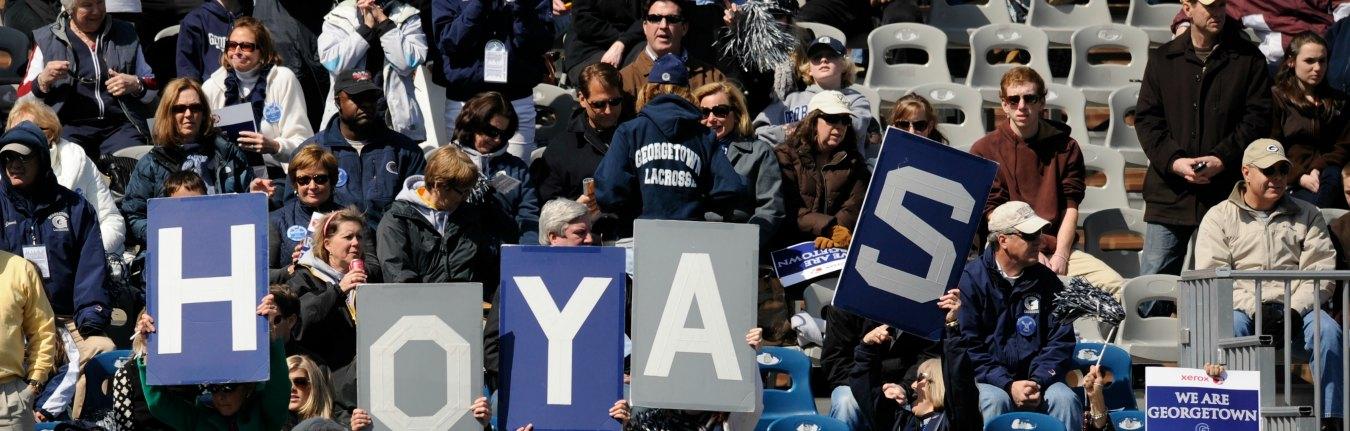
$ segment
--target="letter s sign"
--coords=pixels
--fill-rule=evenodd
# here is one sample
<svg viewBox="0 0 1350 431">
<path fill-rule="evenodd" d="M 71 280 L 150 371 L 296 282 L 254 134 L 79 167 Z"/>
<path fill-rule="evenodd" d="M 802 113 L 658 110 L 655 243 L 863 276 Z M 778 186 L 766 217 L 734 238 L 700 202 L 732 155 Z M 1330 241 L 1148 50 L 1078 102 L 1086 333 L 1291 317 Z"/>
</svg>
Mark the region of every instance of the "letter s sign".
<svg viewBox="0 0 1350 431">
<path fill-rule="evenodd" d="M 898 233 L 912 241 L 932 258 L 926 274 L 918 275 L 879 263 L 880 251 L 860 241 L 856 269 L 865 281 L 871 286 L 917 302 L 929 302 L 937 300 L 946 289 L 958 254 L 953 241 L 902 205 L 906 193 L 916 193 L 952 207 L 951 218 L 957 221 L 966 221 L 974 210 L 975 200 L 960 183 L 908 165 L 887 173 L 879 198 L 875 215 Z"/>
</svg>

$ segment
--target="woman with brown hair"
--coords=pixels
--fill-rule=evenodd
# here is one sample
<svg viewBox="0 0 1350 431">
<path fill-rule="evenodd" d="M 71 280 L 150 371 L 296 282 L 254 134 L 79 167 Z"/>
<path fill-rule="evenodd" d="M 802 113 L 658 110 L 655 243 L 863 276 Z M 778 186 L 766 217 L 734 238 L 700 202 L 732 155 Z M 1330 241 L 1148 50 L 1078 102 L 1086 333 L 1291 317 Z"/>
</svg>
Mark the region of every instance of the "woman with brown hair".
<svg viewBox="0 0 1350 431">
<path fill-rule="evenodd" d="M 275 282 L 282 282 L 294 272 L 294 264 L 311 245 L 309 238 L 317 227 L 313 221 L 323 215 L 344 209 L 334 199 L 335 184 L 338 180 L 338 161 L 335 155 L 318 145 L 307 145 L 298 150 L 289 165 L 288 179 L 296 195 L 295 199 L 289 199 L 282 207 L 269 212 L 269 267 L 271 271 L 271 279 Z M 364 253 L 366 260 L 374 262 L 373 233 L 369 227 L 361 230 L 361 236 L 366 244 Z M 377 268 L 369 268 L 371 279 L 379 280 Z"/>
<path fill-rule="evenodd" d="M 255 179 L 242 151 L 236 146 L 224 140 L 217 131 L 202 88 L 191 78 L 180 78 L 172 81 L 166 86 L 155 116 L 156 120 L 151 136 L 156 147 L 138 161 L 133 171 L 120 207 L 129 227 L 127 242 L 131 244 L 146 244 L 147 221 L 146 216 L 147 200 L 162 197 L 162 184 L 171 173 L 186 170 L 194 171 L 206 182 L 207 194 L 232 193 L 269 190 L 271 185 Z"/>
<path fill-rule="evenodd" d="M 501 93 L 489 91 L 481 93 L 465 102 L 455 123 L 453 143 L 468 156 L 481 174 L 471 193 L 470 201 L 488 203 L 505 217 L 490 217 L 492 231 L 502 243 L 531 245 L 537 243 L 539 208 L 538 200 L 527 164 L 520 158 L 508 152 L 508 141 L 517 129 L 519 121 L 512 103 Z"/>
<path fill-rule="evenodd" d="M 1332 88 L 1326 81 L 1329 49 L 1326 40 L 1313 33 L 1303 33 L 1293 37 L 1285 50 L 1286 54 L 1279 67 L 1272 92 L 1273 129 L 1270 137 L 1285 145 L 1292 168 L 1290 174 L 1286 176 L 1291 195 L 1324 208 L 1346 208 L 1346 200 L 1343 194 L 1341 170 L 1350 159 L 1350 115 L 1347 111 L 1346 95 Z"/>
<path fill-rule="evenodd" d="M 934 107 L 927 99 L 920 95 L 911 92 L 897 100 L 894 106 L 888 124 L 892 126 L 919 136 L 922 136 L 937 142 L 950 145 L 947 139 L 936 127 L 938 120 Z"/>
<path fill-rule="evenodd" d="M 788 140 L 775 148 L 778 161 L 781 166 L 787 214 L 796 220 L 796 229 L 781 229 L 779 237 L 785 246 L 813 239 L 817 248 L 847 248 L 851 241 L 853 229 L 859 215 L 870 177 L 870 173 L 855 143 L 857 131 L 851 127 L 853 118 L 844 94 L 826 90 L 815 95 L 808 105 L 808 112 Z"/>
<path fill-rule="evenodd" d="M 258 131 L 254 132 L 242 131 L 236 139 L 239 147 L 246 152 L 256 154 L 269 154 L 279 161 L 288 161 L 300 144 L 315 134 L 307 116 L 306 103 L 300 84 L 294 72 L 281 64 L 282 60 L 275 47 L 271 34 L 261 22 L 252 17 L 245 16 L 236 20 L 225 44 L 225 53 L 221 57 L 221 66 L 204 83 L 205 98 L 213 110 L 242 103 L 250 104 Z"/>
</svg>

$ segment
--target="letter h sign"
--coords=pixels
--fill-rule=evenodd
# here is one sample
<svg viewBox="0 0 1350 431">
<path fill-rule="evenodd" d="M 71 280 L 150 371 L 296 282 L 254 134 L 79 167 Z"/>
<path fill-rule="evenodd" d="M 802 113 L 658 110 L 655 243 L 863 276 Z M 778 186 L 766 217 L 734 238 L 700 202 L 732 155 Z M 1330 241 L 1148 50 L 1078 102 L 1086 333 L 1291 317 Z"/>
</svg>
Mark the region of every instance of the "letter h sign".
<svg viewBox="0 0 1350 431">
<path fill-rule="evenodd" d="M 148 247 L 147 261 L 148 307 L 155 320 L 157 333 L 151 334 L 147 362 L 147 383 L 154 385 L 169 385 L 266 381 L 268 377 L 268 326 L 265 318 L 256 315 L 257 305 L 266 293 L 267 259 L 267 203 L 265 195 L 251 193 L 183 198 L 151 199 L 148 206 Z"/>
</svg>

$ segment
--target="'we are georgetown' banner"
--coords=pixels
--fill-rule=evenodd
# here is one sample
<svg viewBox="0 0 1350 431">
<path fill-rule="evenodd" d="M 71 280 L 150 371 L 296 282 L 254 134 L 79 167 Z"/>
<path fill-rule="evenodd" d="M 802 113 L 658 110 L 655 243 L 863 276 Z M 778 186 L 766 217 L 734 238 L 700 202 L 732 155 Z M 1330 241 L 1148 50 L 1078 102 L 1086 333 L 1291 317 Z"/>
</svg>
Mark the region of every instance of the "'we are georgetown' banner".
<svg viewBox="0 0 1350 431">
<path fill-rule="evenodd" d="M 1146 429 L 1173 430 L 1193 430 L 1256 431 L 1260 429 L 1260 394 L 1259 371 L 1226 371 L 1219 381 L 1210 378 L 1203 369 L 1148 367 L 1146 371 Z"/>
</svg>

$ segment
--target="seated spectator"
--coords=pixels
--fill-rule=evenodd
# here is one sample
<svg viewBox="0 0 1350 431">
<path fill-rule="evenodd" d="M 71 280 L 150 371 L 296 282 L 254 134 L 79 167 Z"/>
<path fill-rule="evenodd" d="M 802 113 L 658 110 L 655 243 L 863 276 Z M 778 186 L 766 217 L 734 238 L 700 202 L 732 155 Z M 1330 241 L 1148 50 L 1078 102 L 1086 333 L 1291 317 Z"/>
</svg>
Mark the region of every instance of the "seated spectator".
<svg viewBox="0 0 1350 431">
<path fill-rule="evenodd" d="M 1011 201 L 1028 202 L 1040 217 L 1051 221 L 1047 237 L 1040 241 L 1039 259 L 1057 275 L 1083 276 L 1091 285 L 1117 295 L 1123 283 L 1122 277 L 1102 261 L 1081 250 L 1075 249 L 1079 213 L 1078 208 L 1086 193 L 1086 170 L 1080 145 L 1070 136 L 1071 130 L 1066 124 L 1041 118 L 1045 107 L 1046 88 L 1042 77 L 1030 67 L 1018 66 L 1005 73 L 1000 84 L 1001 107 L 1008 120 L 994 131 L 974 143 L 969 153 L 998 163 L 998 169 L 984 208 L 986 218 L 1001 204 Z"/>
<path fill-rule="evenodd" d="M 545 204 L 541 212 L 539 244 L 553 246 L 574 246 L 591 245 L 595 243 L 591 231 L 591 224 L 586 206 L 574 200 L 559 198 Z"/>
<path fill-rule="evenodd" d="M 99 221 L 100 233 L 106 254 L 121 255 L 125 234 L 125 222 L 117 207 L 105 177 L 80 146 L 61 138 L 62 126 L 58 117 L 50 107 L 34 99 L 20 99 L 10 111 L 6 128 L 12 128 L 25 121 L 30 121 L 41 128 L 48 141 L 52 155 L 51 167 L 58 183 L 67 188 L 75 191 L 95 207 Z"/>
<path fill-rule="evenodd" d="M 272 273 L 270 278 L 275 282 L 283 282 L 294 274 L 294 264 L 311 245 L 310 237 L 317 224 L 315 219 L 345 208 L 334 201 L 333 183 L 339 176 L 338 159 L 320 145 L 303 146 L 291 161 L 288 177 L 295 190 L 295 198 L 269 214 L 269 267 Z M 373 243 L 374 234 L 368 222 L 361 232 L 365 261 L 376 262 Z M 378 264 L 367 269 L 373 279 L 381 279 L 378 274 Z"/>
<path fill-rule="evenodd" d="M 313 235 L 313 247 L 304 253 L 297 263 L 294 274 L 287 284 L 299 296 L 301 304 L 300 324 L 296 332 L 299 347 L 313 354 L 312 358 L 331 370 L 335 409 L 349 413 L 356 405 L 356 311 L 354 307 L 357 286 L 368 282 L 362 253 L 360 234 L 366 224 L 360 212 L 351 207 L 327 215 Z"/>
<path fill-rule="evenodd" d="M 578 90 L 585 88 L 584 69 L 594 64 L 605 63 L 616 69 L 621 66 L 629 51 L 644 41 L 640 23 L 644 18 L 646 2 L 642 0 L 573 0 L 572 7 L 573 24 L 565 47 L 563 67 L 569 83 L 578 83 Z"/>
<path fill-rule="evenodd" d="M 1063 380 L 1070 367 L 1070 359 L 1075 343 L 1073 328 L 1052 318 L 1056 305 L 1054 295 L 1064 287 L 1055 274 L 1038 260 L 1039 245 L 1049 221 L 1042 218 L 1026 202 L 1010 201 L 999 206 L 989 216 L 989 244 L 979 258 L 966 264 L 959 281 L 961 312 L 958 317 L 961 333 L 959 342 L 969 346 L 967 353 L 974 368 L 974 378 L 979 391 L 980 409 L 986 425 L 995 417 L 1014 410 L 1046 412 L 1073 430 L 1081 429 L 1082 409 L 1079 400 Z"/>
<path fill-rule="evenodd" d="M 206 195 L 207 191 L 204 180 L 194 172 L 190 171 L 178 171 L 168 175 L 164 181 L 163 185 L 162 196 L 173 198 L 184 197 L 202 196 Z"/>
<path fill-rule="evenodd" d="M 521 159 L 528 159 L 536 147 L 535 138 L 536 125 L 533 90 L 543 79 L 547 69 L 542 58 L 553 47 L 554 29 L 551 2 L 547 0 L 522 0 L 507 2 L 466 2 L 458 0 L 432 0 L 432 11 L 436 41 L 442 55 L 441 62 L 447 81 L 446 87 L 445 121 L 450 136 L 456 136 L 460 111 L 470 99 L 486 91 L 495 91 L 509 101 L 518 116 L 512 127 L 508 152 Z M 485 59 L 494 57 L 504 65 L 500 68 L 484 68 Z M 492 175 L 484 171 L 484 177 Z"/>
<path fill-rule="evenodd" d="M 890 430 L 900 407 L 895 402 L 883 399 L 881 390 L 882 382 L 902 382 L 913 377 L 919 364 L 926 359 L 942 355 L 941 345 L 908 332 L 887 331 L 886 326 L 836 307 L 828 307 L 825 312 L 824 339 L 820 362 L 831 390 L 829 416 L 849 424 L 853 430 Z M 859 356 L 857 350 L 866 339 L 878 337 L 883 334 L 892 341 L 868 349 L 868 364 L 860 369 L 857 362 Z"/>
<path fill-rule="evenodd" d="M 468 411 L 472 414 L 475 419 L 487 429 L 489 421 L 492 417 L 491 410 L 486 397 L 479 397 L 468 407 Z M 371 429 L 373 425 L 373 416 L 368 412 L 359 408 L 354 410 L 350 423 L 352 431 L 362 431 Z"/>
<path fill-rule="evenodd" d="M 326 372 L 319 367 L 312 359 L 303 355 L 291 355 L 287 360 L 291 389 L 288 407 L 291 414 L 291 423 L 297 423 L 314 418 L 333 419 L 333 392 Z"/>
<path fill-rule="evenodd" d="M 620 219 L 619 235 L 624 237 L 631 236 L 631 220 L 636 219 L 703 220 L 707 212 L 724 214 L 735 208 L 744 190 L 741 179 L 729 162 L 719 151 L 708 129 L 700 123 L 701 117 L 689 94 L 689 72 L 676 54 L 666 54 L 657 61 L 637 99 L 638 117 L 623 124 L 616 130 L 611 150 L 607 152 L 596 172 L 597 201 L 603 211 L 616 214 Z M 653 6 L 654 10 L 673 2 L 658 0 Z"/>
<path fill-rule="evenodd" d="M 272 35 L 262 23 L 252 17 L 242 17 L 235 21 L 226 43 L 225 55 L 221 57 L 221 65 L 202 85 L 206 102 L 213 111 L 243 103 L 251 104 L 255 124 L 258 128 L 257 132 L 243 131 L 236 138 L 237 147 L 250 156 L 250 165 L 261 166 L 261 155 L 271 155 L 279 161 L 289 160 L 300 144 L 314 134 L 306 112 L 306 104 L 300 84 L 292 70 L 281 65 L 282 61 L 273 43 Z"/>
<path fill-rule="evenodd" d="M 254 180 L 254 174 L 239 147 L 225 140 L 216 128 L 202 88 L 190 78 L 179 78 L 170 82 L 156 112 L 155 128 L 151 136 L 156 147 L 137 162 L 120 205 L 128 225 L 128 241 L 134 244 L 147 244 L 147 200 L 161 196 L 162 186 L 170 173 L 187 170 L 197 173 L 204 181 L 207 194 L 248 192 L 254 184 L 264 184 Z"/>
<path fill-rule="evenodd" d="M 722 72 L 711 65 L 695 57 L 690 57 L 684 45 L 684 39 L 690 28 L 689 21 L 693 5 L 685 0 L 646 0 L 645 14 L 642 18 L 642 30 L 646 40 L 644 51 L 638 54 L 632 62 L 621 69 L 620 73 L 624 84 L 624 91 L 629 97 L 638 98 L 645 84 L 649 82 L 649 75 L 653 70 L 657 60 L 669 54 L 678 57 L 687 67 L 685 87 L 699 87 L 706 84 L 725 80 Z M 642 102 L 637 104 L 640 110 Z"/>
<path fill-rule="evenodd" d="M 22 255 L 33 261 L 41 275 L 48 302 L 56 315 L 57 332 L 67 341 L 63 343 L 66 359 L 79 371 L 94 356 L 114 349 L 113 341 L 103 334 L 109 324 L 112 310 L 105 286 L 106 260 L 95 208 L 78 194 L 59 184 L 51 167 L 50 145 L 42 130 L 32 122 L 21 122 L 0 137 L 0 157 L 4 163 L 5 178 L 0 181 L 0 219 L 5 220 L 0 248 L 11 253 Z M 57 396 L 37 400 L 36 410 L 43 410 L 43 420 L 61 415 L 72 401 L 76 414 L 83 398 L 82 385 L 75 380 L 83 376 L 75 370 L 58 383 Z"/>
<path fill-rule="evenodd" d="M 1116 425 L 1112 423 L 1103 393 L 1105 378 L 1102 374 L 1099 366 L 1093 365 L 1080 381 L 1089 407 L 1084 413 L 1084 431 L 1117 431 Z M 1217 382 L 1222 380 L 1225 374 L 1224 365 L 1206 363 L 1204 369 L 1209 376 Z"/>
<path fill-rule="evenodd" d="M 961 306 L 958 289 L 951 289 L 939 299 L 938 306 L 945 311 L 945 334 L 940 346 L 940 357 L 924 359 L 914 367 L 908 392 L 894 376 L 886 376 L 883 371 L 887 362 L 896 359 L 896 352 L 914 345 L 896 340 L 895 331 L 886 325 L 880 325 L 870 331 L 855 348 L 855 362 L 850 374 L 851 386 L 867 400 L 876 405 L 874 418 L 875 430 L 928 430 L 935 431 L 978 430 L 983 426 L 978 403 L 978 390 L 972 377 L 974 371 L 966 351 L 970 345 L 960 343 L 960 329 L 957 318 Z"/>
<path fill-rule="evenodd" d="M 963 146 L 968 143 L 951 143 L 936 127 L 940 122 L 937 117 L 935 108 L 927 99 L 920 95 L 914 93 L 910 93 L 895 101 L 888 125 L 905 131 L 943 144 Z"/>
<path fill-rule="evenodd" d="M 179 24 L 179 32 L 176 39 L 176 67 L 177 77 L 191 78 L 200 82 L 207 80 L 222 65 L 220 60 L 226 49 L 226 42 L 232 29 L 232 24 L 236 19 L 249 14 L 253 6 L 251 1 L 231 0 L 208 0 L 187 14 Z"/>
<path fill-rule="evenodd" d="M 207 385 L 205 390 L 211 394 L 209 406 L 194 394 L 187 396 L 167 390 L 165 386 L 146 385 L 146 357 L 142 356 L 135 361 L 147 407 L 153 416 L 176 430 L 198 429 L 271 431 L 281 429 L 290 415 L 286 408 L 290 391 L 284 343 L 276 331 L 271 331 L 269 381 L 255 384 L 249 383 Z M 266 295 L 257 308 L 257 314 L 271 321 L 278 316 L 279 310 L 271 295 Z M 136 325 L 136 332 L 149 335 L 156 330 L 153 317 L 142 313 Z"/>
<path fill-rule="evenodd" d="M 1325 34 L 1331 25 L 1350 14 L 1350 2 L 1343 0 L 1315 1 L 1221 0 L 1223 1 L 1201 1 L 1201 3 L 1224 11 L 1223 17 L 1231 17 L 1230 22 L 1236 25 L 1243 25 L 1251 29 L 1255 36 L 1256 45 L 1264 55 L 1268 63 L 1275 67 L 1287 53 L 1285 49 L 1296 35 L 1307 32 L 1311 32 L 1320 35 Z M 1191 18 L 1184 11 L 1174 17 L 1172 24 L 1174 33 L 1181 34 L 1191 27 Z"/>
<path fill-rule="evenodd" d="M 145 59 L 132 24 L 107 16 L 103 0 L 62 0 L 63 13 L 50 26 L 35 30 L 35 45 L 19 95 L 31 93 L 55 110 L 63 126 L 62 137 L 80 145 L 91 160 L 127 147 L 145 144 L 148 133 L 146 125 L 147 107 L 157 96 L 154 74 Z"/>
<path fill-rule="evenodd" d="M 843 42 L 829 37 L 820 37 L 811 43 L 806 51 L 808 60 L 800 65 L 797 72 L 808 85 L 807 89 L 789 94 L 784 100 L 772 102 L 754 119 L 753 126 L 760 137 L 775 145 L 784 142 L 809 112 L 808 105 L 814 96 L 826 90 L 841 92 L 845 97 L 845 103 L 850 113 L 854 139 L 848 142 L 856 144 L 859 151 L 864 152 L 868 134 L 868 127 L 873 121 L 870 101 L 862 94 L 851 88 L 857 75 L 856 67 L 848 57 Z"/>
<path fill-rule="evenodd" d="M 782 170 L 784 196 L 790 227 L 795 220 L 796 228 L 781 228 L 779 236 L 782 245 L 786 246 L 805 241 L 814 241 L 817 248 L 847 248 L 851 241 L 853 229 L 859 215 L 871 175 L 855 143 L 858 132 L 853 127 L 853 116 L 845 95 L 837 91 L 824 90 L 812 97 L 807 107 L 807 112 L 801 122 L 782 144 L 775 146 L 775 153 Z"/>
<path fill-rule="evenodd" d="M 413 176 L 404 182 L 404 189 L 380 221 L 377 231 L 377 253 L 386 283 L 481 282 L 484 287 L 484 300 L 490 300 L 499 279 L 497 243 L 483 228 L 485 215 L 502 217 L 483 205 L 465 204 L 480 176 L 467 154 L 457 148 L 443 147 L 431 152 L 425 176 Z"/>
<path fill-rule="evenodd" d="M 413 82 L 414 74 L 427 57 L 427 43 L 417 9 L 401 1 L 344 0 L 331 10 L 323 21 L 323 30 L 318 39 L 318 57 L 328 70 L 335 85 L 329 92 L 328 100 L 334 100 L 338 78 L 356 71 L 367 71 L 377 88 L 383 88 L 384 104 L 369 114 L 382 122 L 387 114 L 389 128 L 418 142 L 426 140 L 428 135 L 424 125 L 431 123 L 422 117 L 421 108 L 417 102 Z M 323 127 L 327 127 L 339 106 L 325 105 Z"/>
<path fill-rule="evenodd" d="M 520 158 L 508 152 L 508 141 L 517 128 L 519 122 L 516 110 L 501 93 L 490 91 L 475 96 L 464 104 L 457 120 L 452 140 L 455 146 L 468 155 L 473 164 L 481 174 L 469 200 L 480 201 L 507 215 L 511 220 L 486 220 L 491 224 L 500 227 L 493 230 L 503 244 L 532 244 L 537 241 L 539 203 L 527 164 Z"/>
<path fill-rule="evenodd" d="M 337 110 L 326 128 L 301 146 L 317 145 L 332 153 L 338 159 L 338 170 L 332 179 L 333 201 L 342 206 L 355 206 L 365 215 L 373 227 L 401 189 L 404 181 L 410 176 L 422 173 L 426 164 L 423 153 L 414 140 L 388 128 L 380 104 L 385 95 L 376 84 L 375 77 L 362 69 L 337 76 L 334 85 L 336 93 L 333 100 Z"/>
<path fill-rule="evenodd" d="M 1337 258 L 1336 269 L 1350 269 L 1350 256 L 1347 252 L 1346 246 L 1350 244 L 1350 216 L 1343 215 L 1334 220 L 1329 222 L 1330 238 L 1333 244 Z M 1344 202 L 1350 203 L 1350 169 L 1342 169 L 1341 172 L 1343 191 L 1342 199 L 1346 199 Z M 1336 299 L 1341 296 L 1335 296 Z"/>
<path fill-rule="evenodd" d="M 34 429 L 35 423 L 33 400 L 41 390 L 55 364 L 55 358 L 58 353 L 57 342 L 57 333 L 54 326 L 54 313 L 43 290 L 42 275 L 37 268 L 18 255 L 0 251 L 0 287 L 4 291 L 0 298 L 0 308 L 7 311 L 0 314 L 0 324 L 7 329 L 0 334 L 0 391 L 3 395 L 3 406 L 12 429 Z"/>
<path fill-rule="evenodd" d="M 1292 169 L 1288 179 L 1290 195 L 1324 208 L 1346 208 L 1341 181 L 1341 171 L 1350 157 L 1350 113 L 1346 111 L 1347 100 L 1345 94 L 1332 89 L 1326 80 L 1328 52 L 1326 41 L 1314 33 L 1304 33 L 1293 37 L 1284 60 L 1279 66 L 1275 86 L 1272 90 L 1273 128 L 1271 138 L 1287 144 Z"/>
<path fill-rule="evenodd" d="M 1235 185 L 1229 198 L 1210 209 L 1200 224 L 1195 250 L 1196 269 L 1227 267 L 1236 270 L 1282 270 L 1321 271 L 1334 269 L 1336 257 L 1321 212 L 1314 206 L 1302 200 L 1286 198 L 1286 178 L 1292 169 L 1282 144 L 1271 139 L 1258 139 L 1249 144 L 1243 154 L 1240 170 L 1244 180 Z M 1255 325 L 1269 325 L 1267 321 L 1257 322 L 1252 319 L 1257 307 L 1263 307 L 1265 319 L 1298 319 L 1302 322 L 1303 344 L 1287 340 L 1301 355 L 1310 355 L 1315 348 L 1314 340 L 1320 329 L 1321 348 L 1311 360 L 1321 370 L 1316 377 L 1324 392 L 1323 410 L 1318 412 L 1323 419 L 1340 418 L 1342 413 L 1340 393 L 1331 393 L 1343 386 L 1341 327 L 1319 306 L 1332 296 L 1332 282 L 1293 281 L 1290 303 L 1284 304 L 1286 284 L 1273 281 L 1263 282 L 1261 297 L 1257 299 L 1253 282 L 1249 280 L 1234 281 L 1233 300 L 1234 336 L 1252 335 Z"/>
<path fill-rule="evenodd" d="M 737 87 L 725 81 L 707 84 L 694 90 L 692 96 L 700 107 L 702 118 L 701 122 L 713 132 L 718 145 L 723 151 L 746 187 L 740 211 L 733 219 L 740 222 L 745 220 L 759 227 L 760 250 L 763 257 L 770 251 L 768 244 L 786 217 L 782 189 L 782 172 L 774 153 L 773 146 L 766 142 L 753 138 L 745 98 Z"/>
</svg>

